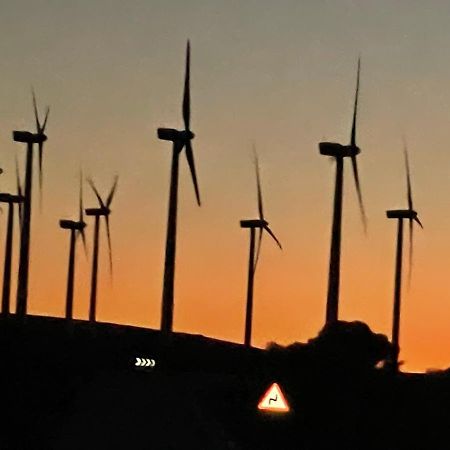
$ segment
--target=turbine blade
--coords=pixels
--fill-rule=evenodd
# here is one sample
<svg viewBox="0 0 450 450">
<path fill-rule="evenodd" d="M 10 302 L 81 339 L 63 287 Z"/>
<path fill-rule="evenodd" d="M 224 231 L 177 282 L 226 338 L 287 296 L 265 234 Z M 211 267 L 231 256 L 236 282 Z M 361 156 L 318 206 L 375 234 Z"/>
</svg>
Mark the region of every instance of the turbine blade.
<svg viewBox="0 0 450 450">
<path fill-rule="evenodd" d="M 409 219 L 409 255 L 408 276 L 408 285 L 410 285 L 411 281 L 412 272 L 413 264 L 413 229 L 414 231 L 413 223 L 413 219 Z"/>
<path fill-rule="evenodd" d="M 115 194 L 118 182 L 118 175 L 116 175 L 111 189 L 106 202 L 106 206 L 109 207 L 111 204 Z"/>
<path fill-rule="evenodd" d="M 364 232 L 367 232 L 367 219 L 364 206 L 361 189 L 358 169 L 356 156 L 352 156 L 351 160 L 352 162 L 353 171 L 356 189 L 358 197 L 358 199 L 364 230 Z"/>
<path fill-rule="evenodd" d="M 105 218 L 106 227 L 107 233 L 108 245 L 109 253 L 110 273 L 111 277 L 113 273 L 113 269 L 112 250 L 111 237 L 110 228 L 109 215 L 106 215 Z"/>
<path fill-rule="evenodd" d="M 263 229 L 261 228 L 259 228 L 258 244 L 257 245 L 256 254 L 254 262 L 253 272 L 255 272 L 259 260 L 261 248 L 262 239 L 263 233 Z"/>
<path fill-rule="evenodd" d="M 264 220 L 263 204 L 262 192 L 260 178 L 259 163 L 258 158 L 255 147 L 254 148 L 254 159 L 256 175 L 257 185 L 258 207 L 259 218 L 260 220 Z"/>
<path fill-rule="evenodd" d="M 88 253 L 87 249 L 87 245 L 85 232 L 84 228 L 79 231 L 80 235 L 81 234 L 83 245 L 84 250 L 86 257 Z"/>
<path fill-rule="evenodd" d="M 357 77 L 356 88 L 354 104 L 353 118 L 352 125 L 351 136 L 351 140 L 350 142 L 351 146 L 356 146 L 356 125 L 357 119 L 358 99 L 359 95 L 360 75 L 360 57 L 358 58 L 357 71 Z"/>
<path fill-rule="evenodd" d="M 22 191 L 20 177 L 17 155 L 16 154 L 15 161 L 16 177 L 17 191 L 17 195 L 23 198 Z M 19 209 L 19 220 L 20 228 L 22 227 L 23 209 L 22 205 L 22 201 L 20 201 L 18 205 Z"/>
<path fill-rule="evenodd" d="M 15 157 L 15 162 L 16 180 L 17 195 L 22 195 L 22 193 L 20 177 L 19 169 L 17 155 Z"/>
<path fill-rule="evenodd" d="M 79 221 L 80 223 L 83 222 L 84 218 L 83 196 L 83 177 L 82 170 L 80 170 L 80 174 L 79 195 Z"/>
<path fill-rule="evenodd" d="M 185 80 L 184 87 L 184 91 L 182 111 L 184 123 L 185 123 L 185 129 L 188 130 L 190 129 L 190 42 L 189 39 L 187 43 L 186 54 Z"/>
<path fill-rule="evenodd" d="M 35 118 L 36 127 L 37 133 L 40 133 L 41 131 L 41 125 L 40 125 L 38 112 L 36 98 L 34 89 L 33 87 L 31 88 L 32 94 L 32 99 L 34 112 Z"/>
<path fill-rule="evenodd" d="M 417 216 L 409 219 L 409 260 L 408 277 L 408 281 L 409 285 L 411 283 L 411 279 L 413 266 L 413 242 L 414 230 L 413 221 L 415 221 L 423 230 L 423 226 L 421 222 L 418 218 Z"/>
<path fill-rule="evenodd" d="M 413 210 L 413 205 L 412 192 L 410 174 L 410 170 L 408 154 L 406 142 L 404 140 L 404 153 L 405 163 L 407 182 L 407 193 L 408 209 Z"/>
<path fill-rule="evenodd" d="M 280 249 L 282 250 L 282 246 L 278 239 L 277 238 L 274 234 L 270 229 L 268 225 L 265 225 L 264 228 L 275 241 Z"/>
<path fill-rule="evenodd" d="M 192 147 L 190 141 L 187 141 L 185 149 L 186 156 L 187 160 L 191 173 L 195 191 L 197 202 L 199 206 L 201 205 L 200 196 L 198 185 L 196 172 L 194 159 Z"/>
<path fill-rule="evenodd" d="M 47 122 L 50 110 L 50 107 L 47 107 L 46 110 L 46 112 L 43 124 L 41 128 L 41 133 L 44 133 L 45 130 L 47 125 Z"/>
<path fill-rule="evenodd" d="M 97 198 L 99 203 L 102 208 L 106 208 L 101 197 L 96 188 L 92 179 L 90 178 L 86 179 L 94 192 Z"/>
</svg>

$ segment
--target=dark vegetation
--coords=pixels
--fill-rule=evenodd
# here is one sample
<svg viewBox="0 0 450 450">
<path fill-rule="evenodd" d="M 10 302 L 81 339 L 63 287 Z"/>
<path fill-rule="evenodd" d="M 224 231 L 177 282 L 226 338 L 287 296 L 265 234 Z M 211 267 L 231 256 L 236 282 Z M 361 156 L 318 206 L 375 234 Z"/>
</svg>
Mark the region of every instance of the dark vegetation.
<svg viewBox="0 0 450 450">
<path fill-rule="evenodd" d="M 375 334 L 362 322 L 339 322 L 328 326 L 306 344 L 296 343 L 285 348 L 271 343 L 266 350 L 253 349 L 200 336 L 177 333 L 166 339 L 158 331 L 115 325 L 29 316 L 20 320 L 14 317 L 0 319 L 1 395 L 0 449 L 187 449 L 383 449 L 444 449 L 450 426 L 450 374 L 444 371 L 425 374 L 395 374 L 388 370 L 374 367 L 389 356 L 392 347 L 385 336 Z M 257 410 L 257 403 L 272 381 L 278 381 L 293 410 L 285 415 L 271 415 Z M 135 357 L 155 358 L 155 368 L 136 368 Z"/>
</svg>

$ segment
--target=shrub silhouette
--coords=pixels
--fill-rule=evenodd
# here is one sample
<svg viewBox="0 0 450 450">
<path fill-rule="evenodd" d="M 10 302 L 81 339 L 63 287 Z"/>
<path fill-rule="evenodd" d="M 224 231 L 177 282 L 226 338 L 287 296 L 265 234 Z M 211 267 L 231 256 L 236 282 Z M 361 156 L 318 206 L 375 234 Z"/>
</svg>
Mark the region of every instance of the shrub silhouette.
<svg viewBox="0 0 450 450">
<path fill-rule="evenodd" d="M 282 353 L 291 358 L 302 360 L 306 363 L 316 361 L 322 364 L 337 365 L 352 368 L 373 368 L 379 363 L 388 360 L 394 348 L 385 335 L 372 332 L 368 325 L 359 321 L 348 322 L 343 320 L 325 325 L 316 337 L 311 339 L 306 343 L 297 342 L 284 347 L 274 343 L 268 344 L 267 348 L 274 353 Z"/>
</svg>

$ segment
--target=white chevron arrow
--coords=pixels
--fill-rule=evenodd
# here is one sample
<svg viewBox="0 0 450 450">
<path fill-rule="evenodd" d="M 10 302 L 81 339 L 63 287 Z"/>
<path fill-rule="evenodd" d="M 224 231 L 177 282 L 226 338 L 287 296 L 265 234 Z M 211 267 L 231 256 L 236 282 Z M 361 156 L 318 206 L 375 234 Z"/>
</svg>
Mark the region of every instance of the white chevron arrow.
<svg viewBox="0 0 450 450">
<path fill-rule="evenodd" d="M 155 367 L 156 363 L 156 362 L 154 359 L 150 358 L 144 358 L 136 357 L 136 360 L 134 365 L 137 367 Z"/>
</svg>

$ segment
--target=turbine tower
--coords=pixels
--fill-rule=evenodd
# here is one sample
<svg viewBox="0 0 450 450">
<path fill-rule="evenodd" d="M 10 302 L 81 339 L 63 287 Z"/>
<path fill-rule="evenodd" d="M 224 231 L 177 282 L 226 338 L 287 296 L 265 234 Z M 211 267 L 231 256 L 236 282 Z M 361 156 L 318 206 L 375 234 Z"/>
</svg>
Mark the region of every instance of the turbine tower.
<svg viewBox="0 0 450 450">
<path fill-rule="evenodd" d="M 83 196 L 82 187 L 82 174 L 80 173 L 79 204 L 79 216 L 78 221 L 66 220 L 60 220 L 59 224 L 62 229 L 70 230 L 70 245 L 69 249 L 68 272 L 66 298 L 65 318 L 70 321 L 73 317 L 74 280 L 75 272 L 75 261 L 76 241 L 79 235 L 81 235 L 84 247 L 86 252 L 86 243 L 85 230 L 86 224 L 84 221 Z"/>
<path fill-rule="evenodd" d="M 407 149 L 405 144 L 404 150 L 407 184 L 407 195 L 408 209 L 398 210 L 390 210 L 386 211 L 387 217 L 391 219 L 398 219 L 395 272 L 394 293 L 393 320 L 392 337 L 392 341 L 394 353 L 391 363 L 393 371 L 398 371 L 398 359 L 400 347 L 399 342 L 401 307 L 402 268 L 403 252 L 403 219 L 409 220 L 409 276 L 411 275 L 413 247 L 413 220 L 422 228 L 424 228 L 413 206 L 412 192 L 410 176 L 410 170 Z"/>
<path fill-rule="evenodd" d="M 36 133 L 32 133 L 27 131 L 13 131 L 13 141 L 27 144 L 25 183 L 20 248 L 18 279 L 17 298 L 17 315 L 23 317 L 27 314 L 28 298 L 29 266 L 30 240 L 30 233 L 32 202 L 33 159 L 33 154 L 34 144 L 38 144 L 39 160 L 39 168 L 40 180 L 42 180 L 42 167 L 43 149 L 44 143 L 47 139 L 45 132 L 49 111 L 48 106 L 42 125 L 39 119 L 35 95 L 33 90 L 32 94 L 34 111 L 36 126 Z"/>
<path fill-rule="evenodd" d="M 186 54 L 186 60 L 184 92 L 182 111 L 185 129 L 181 130 L 162 128 L 158 128 L 157 133 L 160 140 L 172 141 L 172 160 L 168 215 L 165 257 L 164 275 L 162 301 L 161 330 L 165 333 L 171 333 L 173 328 L 174 287 L 176 245 L 177 215 L 178 179 L 179 165 L 179 157 L 183 149 L 185 149 L 185 153 L 193 181 L 197 202 L 200 207 L 200 198 L 193 153 L 191 141 L 194 137 L 194 133 L 190 130 L 190 44 L 188 40 Z"/>
<path fill-rule="evenodd" d="M 364 228 L 366 231 L 366 216 L 363 203 L 356 157 L 360 152 L 360 148 L 356 144 L 356 130 L 360 75 L 360 59 L 358 59 L 356 88 L 350 141 L 350 145 L 342 145 L 338 143 L 326 142 L 319 143 L 319 148 L 320 154 L 335 158 L 336 164 L 336 172 L 333 216 L 329 268 L 327 300 L 326 313 L 326 323 L 332 323 L 338 320 L 339 295 L 340 287 L 340 266 L 341 244 L 342 207 L 343 197 L 343 180 L 344 158 L 349 157 L 351 159 L 356 188 Z"/>
<path fill-rule="evenodd" d="M 8 207 L 7 230 L 6 234 L 4 267 L 2 297 L 2 315 L 5 316 L 9 315 L 10 311 L 10 301 L 11 279 L 12 255 L 14 223 L 14 205 L 19 204 L 19 212 L 20 224 L 22 227 L 22 210 L 21 205 L 24 199 L 22 195 L 20 181 L 18 172 L 17 161 L 16 163 L 17 187 L 17 194 L 15 195 L 7 193 L 0 193 L 0 202 L 7 203 Z"/>
<path fill-rule="evenodd" d="M 259 257 L 263 233 L 264 230 L 273 238 L 281 250 L 282 247 L 279 241 L 269 227 L 268 222 L 264 219 L 262 193 L 260 179 L 259 166 L 257 156 L 255 151 L 255 165 L 257 185 L 258 207 L 259 219 L 241 220 L 240 223 L 241 228 L 246 228 L 250 230 L 250 248 L 249 255 L 248 278 L 247 293 L 246 312 L 245 327 L 244 344 L 247 348 L 251 346 L 252 323 L 253 315 L 253 295 L 254 277 Z M 259 229 L 258 245 L 255 253 L 255 231 Z"/>
<path fill-rule="evenodd" d="M 89 321 L 95 322 L 96 318 L 97 292 L 98 259 L 99 249 L 99 230 L 100 218 L 104 217 L 106 227 L 109 252 L 110 272 L 112 275 L 112 254 L 110 228 L 109 217 L 111 213 L 110 207 L 116 191 L 118 181 L 118 177 L 116 176 L 105 203 L 99 194 L 92 180 L 88 178 L 88 181 L 96 196 L 99 203 L 99 208 L 90 208 L 85 210 L 86 215 L 95 217 L 93 252 L 91 282 L 90 302 L 89 315 Z"/>
</svg>

